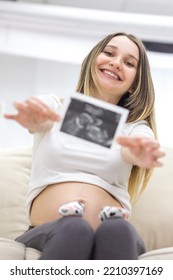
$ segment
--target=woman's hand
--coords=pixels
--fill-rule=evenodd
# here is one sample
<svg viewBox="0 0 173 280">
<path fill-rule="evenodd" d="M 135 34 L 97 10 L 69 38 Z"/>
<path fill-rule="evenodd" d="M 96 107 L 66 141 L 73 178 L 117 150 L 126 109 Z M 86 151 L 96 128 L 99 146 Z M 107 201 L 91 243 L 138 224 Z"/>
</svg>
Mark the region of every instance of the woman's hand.
<svg viewBox="0 0 173 280">
<path fill-rule="evenodd" d="M 17 109 L 18 113 L 16 114 L 5 114 L 4 117 L 8 119 L 14 120 L 16 121 L 24 127 L 28 129 L 32 132 L 33 131 L 44 131 L 48 129 L 52 126 L 54 122 L 60 120 L 60 116 L 55 112 L 49 108 L 46 104 L 36 97 L 32 97 L 22 103 L 18 102 L 14 102 L 14 107 Z"/>
<path fill-rule="evenodd" d="M 119 136 L 118 138 L 117 136 L 117 141 L 122 147 L 122 155 L 124 159 L 125 160 L 129 163 L 136 165 L 142 168 L 147 168 L 159 167 L 163 165 L 161 161 L 160 163 L 160 158 L 162 158 L 165 154 L 164 152 L 160 150 L 160 144 L 155 140 L 151 138 L 142 136 L 135 136 L 131 137 L 125 136 Z"/>
</svg>

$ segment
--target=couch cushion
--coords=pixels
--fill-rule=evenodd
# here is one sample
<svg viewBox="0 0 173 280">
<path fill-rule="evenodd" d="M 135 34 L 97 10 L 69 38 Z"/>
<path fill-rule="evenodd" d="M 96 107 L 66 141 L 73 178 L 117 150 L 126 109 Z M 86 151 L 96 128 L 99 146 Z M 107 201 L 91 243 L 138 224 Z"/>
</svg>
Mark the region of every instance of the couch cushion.
<svg viewBox="0 0 173 280">
<path fill-rule="evenodd" d="M 28 186 L 29 179 L 30 175 L 31 159 L 31 147 L 24 147 L 20 148 L 10 148 L 0 149 L 0 237 L 4 237 L 14 239 L 27 229 L 29 223 L 26 216 L 25 203 L 25 197 Z"/>
<path fill-rule="evenodd" d="M 26 248 L 24 244 L 8 239 L 2 238 L 0 238 L 0 260 L 35 260 L 39 258 L 41 254 L 38 250 L 31 248 Z"/>
<path fill-rule="evenodd" d="M 164 166 L 160 168 L 156 168 L 148 186 L 141 197 L 135 205 L 132 212 L 131 221 L 133 223 L 143 239 L 147 247 L 147 250 L 152 250 L 167 247 L 173 247 L 173 183 L 173 150 L 170 148 L 164 148 L 166 155 L 163 160 Z"/>
<path fill-rule="evenodd" d="M 171 248 L 164 248 L 151 251 L 141 255 L 139 258 L 139 260 L 173 260 L 173 247 L 169 247 Z"/>
</svg>

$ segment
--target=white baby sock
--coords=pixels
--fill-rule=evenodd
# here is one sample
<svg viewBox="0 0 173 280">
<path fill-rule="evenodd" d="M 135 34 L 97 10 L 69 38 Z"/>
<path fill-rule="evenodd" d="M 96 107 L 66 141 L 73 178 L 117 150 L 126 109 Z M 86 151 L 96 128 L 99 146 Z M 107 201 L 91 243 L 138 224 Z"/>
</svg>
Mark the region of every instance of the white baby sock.
<svg viewBox="0 0 173 280">
<path fill-rule="evenodd" d="M 71 202 L 63 205 L 59 208 L 58 212 L 63 216 L 83 216 L 84 208 L 84 204 L 80 203 L 82 202 L 74 201 L 76 202 Z"/>
<path fill-rule="evenodd" d="M 117 218 L 124 218 L 124 219 L 128 217 L 128 213 L 127 212 L 124 208 L 118 207 L 104 206 L 106 207 L 103 207 L 99 215 L 99 219 L 102 221 L 104 221 L 108 219 Z"/>
</svg>

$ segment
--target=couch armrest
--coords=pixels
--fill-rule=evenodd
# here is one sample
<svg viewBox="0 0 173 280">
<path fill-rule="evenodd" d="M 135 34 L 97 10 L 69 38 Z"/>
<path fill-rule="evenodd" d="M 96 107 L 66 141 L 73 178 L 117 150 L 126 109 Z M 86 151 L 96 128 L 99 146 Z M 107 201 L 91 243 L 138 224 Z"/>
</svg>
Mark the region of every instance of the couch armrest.
<svg viewBox="0 0 173 280">
<path fill-rule="evenodd" d="M 0 260 L 35 260 L 39 258 L 41 254 L 38 250 L 31 248 L 27 247 L 23 244 L 16 241 L 4 238 L 0 238 Z"/>
</svg>

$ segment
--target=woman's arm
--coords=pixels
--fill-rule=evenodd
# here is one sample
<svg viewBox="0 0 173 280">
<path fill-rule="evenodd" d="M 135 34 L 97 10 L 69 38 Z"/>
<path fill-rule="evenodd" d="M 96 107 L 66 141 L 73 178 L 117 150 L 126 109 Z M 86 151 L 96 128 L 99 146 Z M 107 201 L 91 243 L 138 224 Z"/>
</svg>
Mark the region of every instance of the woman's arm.
<svg viewBox="0 0 173 280">
<path fill-rule="evenodd" d="M 45 103 L 38 98 L 36 97 L 32 97 L 22 103 L 18 102 L 14 102 L 14 107 L 18 110 L 17 114 L 5 114 L 4 117 L 8 119 L 14 120 L 16 121 L 24 127 L 28 129 L 31 133 L 37 132 L 41 132 L 46 131 L 52 127 L 54 122 L 60 120 L 60 116 L 55 112 L 48 107 Z"/>
<path fill-rule="evenodd" d="M 121 151 L 122 156 L 125 161 L 133 165 L 140 166 L 138 167 L 145 168 L 150 168 L 162 166 L 162 162 L 160 162 L 160 158 L 164 156 L 165 154 L 164 152 L 160 150 L 160 145 L 157 141 L 152 138 L 146 137 L 141 135 L 138 135 L 134 136 L 121 136 L 117 137 L 117 142 L 122 146 Z"/>
</svg>

